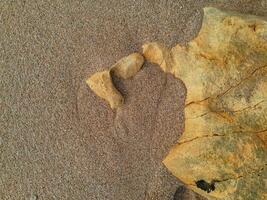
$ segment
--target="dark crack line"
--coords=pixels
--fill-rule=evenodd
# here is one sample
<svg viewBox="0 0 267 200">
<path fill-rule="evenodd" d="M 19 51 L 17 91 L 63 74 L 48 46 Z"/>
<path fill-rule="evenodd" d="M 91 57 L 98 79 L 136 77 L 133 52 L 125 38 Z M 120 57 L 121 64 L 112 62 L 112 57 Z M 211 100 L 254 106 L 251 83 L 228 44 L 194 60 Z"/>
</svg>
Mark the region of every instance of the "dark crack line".
<svg viewBox="0 0 267 200">
<path fill-rule="evenodd" d="M 233 122 L 234 121 L 232 117 L 229 116 L 229 117 L 222 115 L 225 114 L 229 114 L 226 112 L 217 112 L 213 111 L 213 113 L 222 118 L 229 122 Z"/>
<path fill-rule="evenodd" d="M 211 98 L 209 97 L 206 98 L 198 101 L 193 101 L 186 104 L 185 103 L 185 107 L 186 107 L 192 104 L 198 104 L 203 102 Z"/>
<path fill-rule="evenodd" d="M 242 109 L 231 111 L 229 112 L 232 113 L 241 112 L 247 110 L 254 108 L 253 109 L 255 108 L 262 103 L 266 101 L 264 100 L 263 100 L 259 102 L 254 105 L 246 107 Z M 225 112 L 223 111 L 217 111 L 220 112 Z"/>
<path fill-rule="evenodd" d="M 248 80 L 253 76 L 255 75 L 255 73 L 267 67 L 267 65 L 263 65 L 265 66 L 262 66 L 258 68 L 257 68 L 249 75 L 236 84 L 237 85 L 232 86 L 222 93 L 218 95 L 217 96 L 217 97 L 221 97 L 223 96 L 233 89 L 237 88 L 239 86 L 244 83 L 244 82 Z"/>
<path fill-rule="evenodd" d="M 197 116 L 188 118 L 185 118 L 186 120 L 195 119 L 199 118 L 211 113 L 217 114 L 225 119 L 226 118 L 221 115 L 223 113 L 234 114 L 232 113 L 242 112 L 250 109 L 254 109 L 262 103 L 266 101 L 264 100 L 263 100 L 259 102 L 254 105 L 246 107 L 242 109 L 231 111 L 212 111 L 206 112 Z"/>
<path fill-rule="evenodd" d="M 193 138 L 192 139 L 183 141 L 184 142 L 179 142 L 178 145 L 179 145 L 193 141 L 201 138 L 216 137 L 227 137 L 231 135 L 219 134 L 213 134 L 211 135 L 205 135 Z M 265 130 L 257 131 L 258 132 L 254 131 L 256 132 L 250 131 L 246 131 L 242 130 L 234 132 L 230 132 L 233 134 L 240 134 L 244 135 L 245 134 L 249 135 L 252 134 L 256 136 L 256 134 L 264 132 L 267 132 L 267 129 L 263 129 Z M 262 140 L 261 138 L 260 140 Z"/>
<path fill-rule="evenodd" d="M 263 164 L 265 165 L 257 170 L 253 170 L 250 172 L 245 174 L 239 175 L 237 177 L 222 179 L 219 180 L 219 179 L 212 180 L 215 184 L 216 187 L 216 183 L 220 183 L 229 181 L 233 180 L 237 180 L 236 181 L 247 176 L 256 174 L 260 175 L 263 171 L 265 167 L 266 165 L 267 167 L 267 163 L 265 164 Z M 185 185 L 190 186 L 197 187 L 197 185 L 196 184 L 184 183 Z"/>
<path fill-rule="evenodd" d="M 243 178 L 250 175 L 257 174 L 261 174 L 264 169 L 264 167 L 259 168 L 261 169 L 255 170 L 253 172 L 253 170 L 250 172 L 242 175 L 236 176 L 238 177 L 224 179 L 218 180 L 214 180 L 215 183 L 220 183 L 232 180 L 237 180 L 241 178 Z M 264 164 L 265 167 L 267 164 Z"/>
<path fill-rule="evenodd" d="M 185 119 L 185 120 L 196 119 L 204 116 L 212 112 L 207 112 L 200 115 L 194 117 L 186 118 Z"/>
<path fill-rule="evenodd" d="M 267 65 L 263 65 L 265 66 L 262 66 L 258 68 L 257 68 L 249 75 L 236 84 L 237 85 L 232 86 L 223 92 L 218 94 L 216 97 L 216 98 L 224 96 L 226 94 L 233 89 L 239 86 L 244 82 L 250 79 L 256 72 L 261 70 L 267 67 Z M 205 98 L 201 100 L 197 101 L 193 101 L 186 104 L 185 107 L 186 107 L 192 104 L 198 104 L 207 100 L 211 98 L 212 97 L 208 97 L 206 98 Z"/>
<path fill-rule="evenodd" d="M 198 137 L 196 137 L 192 139 L 177 143 L 179 144 L 177 145 L 180 145 L 186 143 L 191 142 L 198 139 L 202 138 L 217 137 L 224 137 L 227 135 L 214 134 L 212 135 L 206 135 Z"/>
</svg>

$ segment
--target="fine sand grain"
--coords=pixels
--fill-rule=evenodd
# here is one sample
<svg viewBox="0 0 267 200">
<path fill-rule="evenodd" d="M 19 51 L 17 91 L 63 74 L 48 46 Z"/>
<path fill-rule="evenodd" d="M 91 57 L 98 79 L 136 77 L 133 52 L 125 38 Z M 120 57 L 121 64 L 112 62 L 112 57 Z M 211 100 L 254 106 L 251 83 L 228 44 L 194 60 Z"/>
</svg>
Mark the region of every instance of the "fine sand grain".
<svg viewBox="0 0 267 200">
<path fill-rule="evenodd" d="M 146 63 L 136 76 L 128 80 L 113 80 L 125 98 L 125 104 L 116 111 L 112 110 L 106 102 L 96 96 L 85 83 L 86 78 L 95 72 L 108 68 L 120 58 L 140 49 L 141 45 L 147 41 L 160 41 L 168 46 L 189 41 L 196 35 L 201 25 L 203 6 L 213 6 L 246 13 L 267 16 L 267 0 L 219 0 L 215 1 L 195 0 L 135 0 L 76 0 L 70 1 L 64 0 L 0 0 L 0 7 L 0 124 L 0 200 L 32 199 L 37 200 L 63 199 L 88 200 L 172 200 L 176 190 L 181 184 L 171 175 L 166 170 L 160 162 L 181 134 L 183 129 L 183 106 L 186 94 L 186 90 L 182 82 L 162 72 L 158 66 Z M 185 200 L 201 199 L 188 190 L 180 189 L 181 194 L 175 194 Z"/>
</svg>

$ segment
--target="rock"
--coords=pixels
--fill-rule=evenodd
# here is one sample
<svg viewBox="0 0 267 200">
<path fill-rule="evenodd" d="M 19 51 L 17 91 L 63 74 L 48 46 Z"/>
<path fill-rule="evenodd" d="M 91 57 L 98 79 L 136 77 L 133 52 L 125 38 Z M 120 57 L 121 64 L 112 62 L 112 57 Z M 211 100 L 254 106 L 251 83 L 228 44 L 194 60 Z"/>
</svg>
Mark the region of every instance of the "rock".
<svg viewBox="0 0 267 200">
<path fill-rule="evenodd" d="M 92 90 L 95 93 L 100 97 L 104 99 L 109 103 L 111 108 L 117 108 L 122 104 L 123 104 L 124 99 L 123 98 L 119 91 L 114 87 L 110 73 L 110 71 L 108 70 L 104 70 L 106 71 L 96 73 L 86 80 L 86 82 Z"/>
<path fill-rule="evenodd" d="M 109 102 L 110 106 L 110 107 L 115 109 L 122 105 L 124 101 L 123 97 L 113 84 L 111 74 L 113 74 L 120 78 L 127 79 L 135 75 L 141 68 L 144 62 L 144 59 L 142 55 L 138 53 L 134 53 L 121 59 L 113 65 L 110 69 L 111 70 L 106 70 L 102 72 L 98 72 L 96 73 L 86 80 L 86 82 L 93 91 L 100 97 L 104 99 Z"/>
<path fill-rule="evenodd" d="M 164 72 L 168 71 L 167 67 L 168 67 L 167 63 L 170 51 L 169 50 L 169 49 L 164 46 L 164 45 L 157 42 L 148 42 L 150 43 L 146 43 L 142 46 L 143 52 L 143 54 L 146 59 L 147 60 L 152 63 L 160 65 L 160 66 Z"/>
<path fill-rule="evenodd" d="M 177 45 L 170 50 L 156 43 L 145 44 L 143 48 L 145 58 L 154 63 L 159 64 L 163 71 L 171 73 L 177 78 L 181 79 L 187 88 L 187 96 L 185 110 L 185 130 L 177 145 L 173 147 L 163 162 L 168 169 L 191 189 L 209 199 L 240 200 L 248 200 L 253 199 L 262 200 L 267 199 L 266 185 L 267 175 L 266 165 L 267 161 L 267 39 L 267 22 L 259 17 L 239 14 L 232 12 L 226 12 L 213 8 L 204 8 L 204 14 L 203 25 L 197 37 L 185 46 Z"/>
<path fill-rule="evenodd" d="M 115 75 L 120 78 L 127 79 L 133 77 L 141 68 L 144 62 L 144 59 L 142 55 L 138 53 L 134 53 L 121 59 L 115 64 L 111 67 L 111 72 L 114 72 Z"/>
</svg>

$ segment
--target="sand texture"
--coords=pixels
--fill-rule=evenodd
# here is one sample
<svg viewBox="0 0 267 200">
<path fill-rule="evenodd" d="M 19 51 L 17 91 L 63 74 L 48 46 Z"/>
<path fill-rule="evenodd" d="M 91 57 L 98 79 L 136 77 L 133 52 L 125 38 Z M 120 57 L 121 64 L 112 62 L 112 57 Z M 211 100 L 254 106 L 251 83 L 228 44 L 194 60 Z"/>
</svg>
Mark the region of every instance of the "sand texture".
<svg viewBox="0 0 267 200">
<path fill-rule="evenodd" d="M 267 0 L 219 0 L 215 1 L 195 0 L 182 0 L 178 1 L 156 0 L 139 1 L 129 0 L 90 0 L 86 1 L 50 0 L 1 0 L 0 5 L 0 95 L 0 199 L 7 200 L 27 199 L 36 200 L 69 199 L 82 200 L 86 199 L 95 200 L 173 200 L 176 189 L 182 184 L 168 172 L 161 162 L 172 145 L 176 143 L 184 129 L 184 106 L 186 89 L 183 83 L 171 75 L 167 75 L 157 66 L 146 62 L 141 70 L 132 78 L 126 80 L 114 79 L 116 87 L 124 97 L 124 103 L 118 110 L 112 110 L 106 102 L 95 95 L 86 84 L 84 80 L 97 71 L 106 70 L 121 58 L 135 52 L 141 52 L 142 43 L 153 41 L 159 41 L 170 47 L 178 43 L 185 43 L 193 39 L 200 29 L 202 18 L 202 8 L 206 6 L 214 6 L 243 13 L 267 16 Z M 202 199 L 188 190 L 180 188 L 174 198 L 187 200 Z"/>
</svg>

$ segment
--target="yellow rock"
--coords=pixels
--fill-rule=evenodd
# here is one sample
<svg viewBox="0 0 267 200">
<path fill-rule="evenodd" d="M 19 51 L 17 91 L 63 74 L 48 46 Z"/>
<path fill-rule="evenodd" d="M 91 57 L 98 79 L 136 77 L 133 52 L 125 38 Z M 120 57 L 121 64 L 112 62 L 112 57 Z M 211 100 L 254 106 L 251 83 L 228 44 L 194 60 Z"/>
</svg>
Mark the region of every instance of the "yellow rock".
<svg viewBox="0 0 267 200">
<path fill-rule="evenodd" d="M 105 71 L 96 73 L 86 80 L 86 82 L 92 90 L 94 92 L 100 97 L 104 99 L 109 103 L 111 108 L 117 108 L 122 104 L 123 104 L 124 99 L 123 98 L 119 91 L 114 87 L 110 73 L 109 69 Z"/>
<path fill-rule="evenodd" d="M 125 79 L 127 79 L 133 77 L 141 68 L 144 62 L 144 59 L 142 55 L 138 53 L 134 53 L 121 59 L 111 67 L 111 71 L 118 77 Z"/>
<path fill-rule="evenodd" d="M 239 14 L 231 12 L 224 12 L 214 8 L 205 8 L 202 27 L 197 37 L 185 46 L 177 45 L 169 50 L 162 45 L 155 43 L 148 43 L 143 46 L 143 55 L 151 62 L 159 64 L 163 71 L 171 73 L 176 77 L 182 80 L 187 88 L 187 94 L 185 110 L 185 130 L 177 145 L 173 147 L 163 162 L 172 173 L 192 189 L 210 199 L 239 200 L 267 200 L 267 136 L 267 22 L 259 17 Z"/>
<path fill-rule="evenodd" d="M 148 42 L 150 43 L 146 43 L 142 46 L 143 52 L 143 56 L 144 54 L 145 59 L 152 63 L 160 65 L 160 66 L 164 72 L 166 72 L 168 71 L 167 66 L 168 66 L 167 64 L 169 55 L 169 51 L 170 52 L 168 48 L 164 47 L 165 46 L 157 42 Z"/>
<path fill-rule="evenodd" d="M 98 72 L 93 75 L 86 80 L 86 82 L 92 90 L 95 93 L 100 97 L 104 99 L 109 103 L 111 108 L 117 108 L 123 104 L 124 100 L 123 96 L 120 93 L 115 87 L 113 84 L 111 75 L 113 74 L 120 78 L 127 79 L 135 75 L 141 68 L 144 62 L 144 59 L 142 55 L 138 53 L 133 53 L 128 56 L 124 57 L 117 62 L 108 70 L 102 72 Z"/>
</svg>

